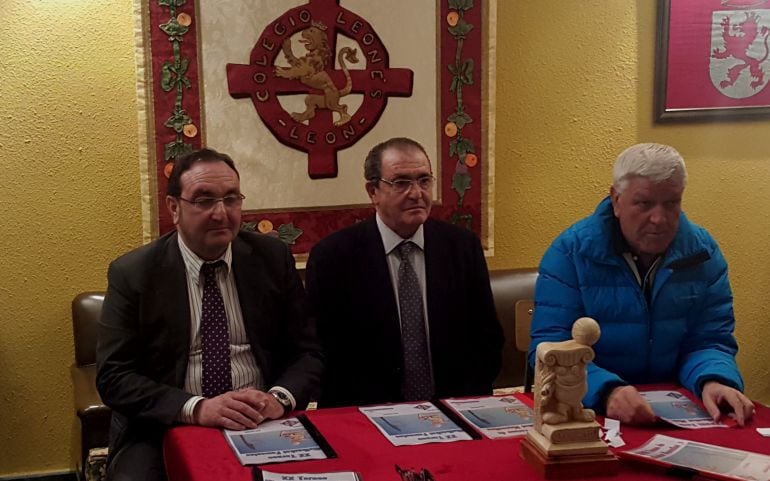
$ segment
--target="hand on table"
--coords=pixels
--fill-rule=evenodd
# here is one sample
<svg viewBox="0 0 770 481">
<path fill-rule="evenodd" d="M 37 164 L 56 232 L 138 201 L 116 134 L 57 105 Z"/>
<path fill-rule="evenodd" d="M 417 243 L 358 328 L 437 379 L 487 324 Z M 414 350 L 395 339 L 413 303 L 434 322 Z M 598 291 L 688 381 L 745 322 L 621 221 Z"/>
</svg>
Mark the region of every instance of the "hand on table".
<svg viewBox="0 0 770 481">
<path fill-rule="evenodd" d="M 628 424 L 638 424 L 651 423 L 655 422 L 656 417 L 650 405 L 633 386 L 628 385 L 615 388 L 607 398 L 606 413 L 606 417 L 612 418 Z"/>
<path fill-rule="evenodd" d="M 738 390 L 715 381 L 709 381 L 703 386 L 702 395 L 702 400 L 705 408 L 715 421 L 719 420 L 721 416 L 721 408 L 730 408 L 735 415 L 735 420 L 739 426 L 744 426 L 745 422 L 749 420 L 755 412 L 755 408 L 751 400 L 750 400 Z"/>
<path fill-rule="evenodd" d="M 195 407 L 193 417 L 195 424 L 203 426 L 216 427 L 234 430 L 241 430 L 254 428 L 266 419 L 278 419 L 284 414 L 284 408 L 272 395 L 252 388 L 238 390 L 227 392 L 213 398 L 201 400 Z"/>
</svg>

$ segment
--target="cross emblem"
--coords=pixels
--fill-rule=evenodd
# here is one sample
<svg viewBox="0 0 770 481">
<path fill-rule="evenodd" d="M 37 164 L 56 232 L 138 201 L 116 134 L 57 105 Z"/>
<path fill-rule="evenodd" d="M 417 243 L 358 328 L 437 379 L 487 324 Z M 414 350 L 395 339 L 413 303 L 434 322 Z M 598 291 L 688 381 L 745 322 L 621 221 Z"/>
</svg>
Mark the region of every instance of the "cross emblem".
<svg viewBox="0 0 770 481">
<path fill-rule="evenodd" d="M 251 52 L 249 65 L 227 64 L 228 93 L 235 98 L 251 98 L 257 113 L 276 139 L 289 147 L 308 153 L 308 174 L 311 179 L 337 177 L 337 152 L 354 144 L 375 126 L 386 107 L 389 97 L 407 97 L 412 95 L 413 71 L 405 68 L 390 68 L 388 52 L 372 27 L 365 19 L 339 5 L 339 0 L 311 0 L 306 4 L 289 10 L 266 27 Z M 364 61 L 367 68 L 335 69 L 335 59 L 342 63 L 342 49 L 338 58 L 336 37 L 338 32 L 356 41 L 359 65 Z M 281 105 L 278 96 L 305 94 L 306 112 L 289 113 Z M 359 94 L 363 96 L 363 104 L 353 113 L 348 114 L 344 95 Z M 299 31 L 307 52 L 304 56 L 296 56 L 292 50 L 291 37 Z M 275 62 L 280 54 L 289 61 L 290 67 L 277 67 Z"/>
</svg>

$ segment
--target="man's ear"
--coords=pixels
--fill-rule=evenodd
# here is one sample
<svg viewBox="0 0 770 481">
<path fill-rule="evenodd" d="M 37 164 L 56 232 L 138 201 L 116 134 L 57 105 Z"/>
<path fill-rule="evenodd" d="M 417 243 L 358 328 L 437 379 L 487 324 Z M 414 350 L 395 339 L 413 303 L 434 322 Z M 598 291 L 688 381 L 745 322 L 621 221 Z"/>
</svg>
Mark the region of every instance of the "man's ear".
<svg viewBox="0 0 770 481">
<path fill-rule="evenodd" d="M 175 197 L 167 195 L 165 201 L 166 199 L 166 206 L 169 213 L 171 214 L 174 225 L 178 223 L 180 205 L 179 200 Z"/>
<path fill-rule="evenodd" d="M 610 196 L 613 208 L 614 215 L 617 217 L 618 215 L 618 202 L 620 194 L 617 191 L 614 186 L 610 186 L 609 194 Z"/>
<path fill-rule="evenodd" d="M 376 182 L 368 181 L 367 181 L 365 185 L 365 188 L 368 195 L 371 200 L 372 200 L 376 193 L 377 186 Z"/>
</svg>

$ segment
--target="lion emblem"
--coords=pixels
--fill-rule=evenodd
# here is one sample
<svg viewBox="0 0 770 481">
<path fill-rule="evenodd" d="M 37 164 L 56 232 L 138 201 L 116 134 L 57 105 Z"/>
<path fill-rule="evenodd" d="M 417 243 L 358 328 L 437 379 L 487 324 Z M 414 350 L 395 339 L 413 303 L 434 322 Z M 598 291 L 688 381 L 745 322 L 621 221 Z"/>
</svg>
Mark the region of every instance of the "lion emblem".
<svg viewBox="0 0 770 481">
<path fill-rule="evenodd" d="M 735 85 L 743 71 L 748 68 L 751 80 L 750 85 L 754 91 L 766 84 L 765 73 L 761 67 L 762 63 L 766 61 L 770 52 L 768 45 L 768 37 L 770 30 L 766 25 L 759 28 L 760 18 L 755 12 L 745 12 L 745 20 L 733 23 L 730 16 L 723 17 L 720 23 L 721 38 L 724 43 L 722 48 L 714 48 L 711 55 L 713 59 L 724 60 L 732 57 L 734 64 L 728 68 L 719 85 L 723 89 Z M 754 52 L 757 48 L 752 46 L 758 38 L 762 38 L 763 52 L 760 58 L 760 52 Z M 717 79 L 713 79 L 715 84 Z"/>
<path fill-rule="evenodd" d="M 347 105 L 340 103 L 340 99 L 349 94 L 352 88 L 352 82 L 346 62 L 358 63 L 357 50 L 346 47 L 339 50 L 338 59 L 346 79 L 346 84 L 341 90 L 336 87 L 326 70 L 332 57 L 332 53 L 325 32 L 327 27 L 319 22 L 313 22 L 311 27 L 301 31 L 299 42 L 305 46 L 307 53 L 301 57 L 294 56 L 291 39 L 284 40 L 282 47 L 283 54 L 290 66 L 286 67 L 276 67 L 275 72 L 276 77 L 297 80 L 308 87 L 323 91 L 323 95 L 315 94 L 308 94 L 304 101 L 306 108 L 305 112 L 294 112 L 290 115 L 295 121 L 300 122 L 314 118 L 317 109 L 328 109 L 339 114 L 339 119 L 333 123 L 337 126 L 343 125 L 351 120 Z"/>
</svg>

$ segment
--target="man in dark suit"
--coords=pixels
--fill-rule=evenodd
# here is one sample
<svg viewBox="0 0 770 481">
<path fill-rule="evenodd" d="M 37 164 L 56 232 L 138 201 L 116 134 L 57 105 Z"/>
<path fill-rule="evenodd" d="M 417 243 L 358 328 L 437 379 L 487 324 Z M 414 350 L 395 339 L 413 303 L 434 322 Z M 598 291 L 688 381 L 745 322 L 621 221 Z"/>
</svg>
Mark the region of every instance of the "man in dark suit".
<svg viewBox="0 0 770 481">
<path fill-rule="evenodd" d="M 205 148 L 178 160 L 168 181 L 166 204 L 178 229 L 116 259 L 108 270 L 108 287 L 98 331 L 97 364 L 97 386 L 105 404 L 113 409 L 108 474 L 114 480 L 165 480 L 161 447 L 163 432 L 175 422 L 239 430 L 256 427 L 262 420 L 279 418 L 292 409 L 306 406 L 311 392 L 317 389 L 322 366 L 314 326 L 304 312 L 304 292 L 289 250 L 280 240 L 240 230 L 242 199 L 238 172 L 229 156 Z"/>
<path fill-rule="evenodd" d="M 479 240 L 472 232 L 428 217 L 430 212 L 434 179 L 428 157 L 423 147 L 411 139 L 395 138 L 375 146 L 365 160 L 366 190 L 376 210 L 375 216 L 328 236 L 313 248 L 307 264 L 308 304 L 317 322 L 324 353 L 325 371 L 319 403 L 320 407 L 420 400 L 438 397 L 491 394 L 493 381 L 500 368 L 503 339 L 493 302 L 486 263 Z"/>
</svg>

